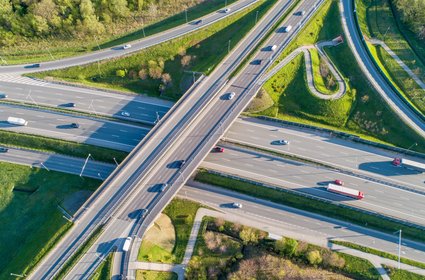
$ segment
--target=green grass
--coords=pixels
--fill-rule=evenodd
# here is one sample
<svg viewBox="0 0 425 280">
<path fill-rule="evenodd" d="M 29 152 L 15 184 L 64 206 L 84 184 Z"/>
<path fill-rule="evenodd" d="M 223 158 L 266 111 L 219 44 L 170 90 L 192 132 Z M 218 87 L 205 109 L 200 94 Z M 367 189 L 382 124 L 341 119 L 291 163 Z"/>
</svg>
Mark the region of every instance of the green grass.
<svg viewBox="0 0 425 280">
<path fill-rule="evenodd" d="M 312 65 L 314 84 L 315 88 L 320 92 L 324 94 L 331 95 L 335 93 L 338 89 L 338 84 L 335 82 L 336 83 L 332 87 L 327 85 L 326 82 L 326 77 L 323 77 L 320 71 L 320 64 L 322 60 L 322 59 L 319 55 L 318 51 L 315 49 L 311 49 L 309 50 L 310 54 L 312 63 Z M 334 78 L 331 72 L 329 72 L 329 75 L 333 77 L 334 81 L 335 81 L 335 76 Z"/>
<path fill-rule="evenodd" d="M 138 253 L 138 260 L 139 260 L 158 263 L 173 263 L 175 258 L 175 257 L 172 253 L 157 245 L 145 240 L 143 240 Z"/>
<path fill-rule="evenodd" d="M 259 17 L 272 7 L 276 0 L 262 0 L 249 8 L 201 30 L 141 51 L 127 57 L 114 59 L 92 64 L 64 69 L 32 74 L 30 75 L 41 78 L 50 76 L 56 79 L 85 84 L 91 86 L 114 89 L 131 92 L 146 94 L 153 96 L 159 96 L 159 88 L 162 80 L 149 78 L 142 80 L 137 77 L 130 77 L 129 72 L 137 74 L 143 65 L 148 65 L 148 61 L 164 61 L 164 72 L 171 75 L 172 82 L 160 96 L 165 98 L 178 99 L 191 84 L 192 76 L 185 71 L 197 71 L 209 74 L 228 53 L 228 42 L 231 41 L 231 49 L 235 46 L 254 25 L 256 12 L 260 10 Z M 183 52 L 192 57 L 191 63 L 183 69 L 181 62 Z M 116 76 L 116 70 L 126 70 L 128 74 L 122 78 Z"/>
<path fill-rule="evenodd" d="M 155 271 L 141 270 L 137 270 L 136 275 L 136 280 L 177 280 L 178 278 L 176 274 L 172 272 L 163 272 Z"/>
<path fill-rule="evenodd" d="M 386 104 L 380 96 L 366 81 L 367 81 L 358 65 L 353 63 L 355 59 L 348 45 L 344 43 L 334 47 L 325 49 L 326 53 L 345 78 L 348 92 L 338 100 L 320 100 L 311 94 L 306 84 L 304 58 L 299 56 L 273 76 L 263 87 L 275 102 L 273 106 L 255 115 L 264 115 L 301 123 L 338 130 L 351 133 L 372 141 L 385 143 L 406 148 L 415 143 L 420 143 L 424 140 L 405 124 L 398 117 Z M 339 17 L 338 1 L 328 1 L 324 5 L 295 40 L 287 49 L 286 54 L 300 46 L 311 44 L 320 40 L 329 40 L 343 33 Z M 418 145 L 414 148 L 421 152 L 425 151 L 425 147 Z"/>
<path fill-rule="evenodd" d="M 181 263 L 183 259 L 187 244 L 193 224 L 194 219 L 197 211 L 202 205 L 198 203 L 184 199 L 180 199 L 174 198 L 171 203 L 167 205 L 163 212 L 165 214 L 170 218 L 175 228 L 176 235 L 176 239 L 172 254 L 173 254 L 175 263 Z"/>
<path fill-rule="evenodd" d="M 395 268 L 385 265 L 382 266 L 387 270 L 387 271 L 391 280 L 425 280 L 425 276 L 421 275 L 408 271 Z"/>
<path fill-rule="evenodd" d="M 59 272 L 56 274 L 55 279 L 64 279 L 65 277 L 78 262 L 83 256 L 90 248 L 95 242 L 100 235 L 102 234 L 103 230 L 103 226 L 101 225 L 96 228 L 88 238 L 64 264 Z"/>
<path fill-rule="evenodd" d="M 45 38 L 27 38 L 17 45 L 4 46 L 0 54 L 1 57 L 6 60 L 8 64 L 28 63 L 53 60 L 83 54 L 89 51 L 98 50 L 98 42 L 101 48 L 107 48 L 143 38 L 143 24 L 147 24 L 144 28 L 146 37 L 186 23 L 184 8 L 188 7 L 187 11 L 188 22 L 224 7 L 224 0 L 211 0 L 199 2 L 187 0 L 172 4 L 175 8 L 170 12 L 163 9 L 163 5 L 170 1 L 160 1 L 156 3 L 157 9 L 157 15 L 152 17 L 148 11 L 143 11 L 144 15 L 131 15 L 128 19 L 115 21 L 106 25 L 107 32 L 93 36 L 68 36 L 60 37 L 52 36 Z M 237 0 L 227 0 L 229 5 Z M 0 60 L 0 66 L 4 63 Z M 146 0 L 144 5 L 148 4 Z"/>
<path fill-rule="evenodd" d="M 112 275 L 112 267 L 113 263 L 114 253 L 110 253 L 100 266 L 97 268 L 90 280 L 110 280 Z"/>
<path fill-rule="evenodd" d="M 0 234 L 1 238 L 0 247 L 2 254 L 0 261 L 0 279 L 10 279 L 10 273 L 27 274 L 54 245 L 72 225 L 62 217 L 62 213 L 57 206 L 70 196 L 79 191 L 94 191 L 101 182 L 91 179 L 82 179 L 78 176 L 40 169 L 0 162 L 0 208 Z"/>
<path fill-rule="evenodd" d="M 128 153 L 111 149 L 73 142 L 61 140 L 40 136 L 4 131 L 0 131 L 0 144 L 5 146 L 12 147 L 24 148 L 41 151 L 61 154 L 84 158 L 90 153 L 95 160 L 112 163 L 114 163 L 113 157 L 120 163 L 126 157 Z"/>
<path fill-rule="evenodd" d="M 345 241 L 331 240 L 332 243 L 336 244 L 355 249 L 360 251 L 379 256 L 389 259 L 393 260 L 398 261 L 398 256 L 393 254 L 381 251 L 376 249 L 363 246 L 353 243 Z M 403 263 L 417 267 L 424 269 L 425 269 L 425 263 L 417 262 L 419 261 L 411 260 L 403 257 L 399 260 Z"/>
<path fill-rule="evenodd" d="M 358 14 L 361 30 L 368 37 L 376 38 L 385 42 L 390 49 L 395 52 L 400 59 L 425 82 L 425 52 L 425 48 L 421 45 L 425 44 L 425 40 L 419 40 L 410 32 L 400 32 L 399 25 L 391 8 L 390 0 L 368 0 L 362 1 L 356 0 L 356 4 L 358 8 Z M 410 77 L 383 48 L 368 45 L 370 51 L 375 60 L 384 73 L 387 78 L 408 101 L 421 112 L 425 114 L 425 90 L 421 89 L 413 80 L 409 81 Z"/>
<path fill-rule="evenodd" d="M 347 274 L 355 279 L 363 279 L 378 280 L 382 279 L 372 263 L 365 259 L 350 255 L 341 252 L 337 252 L 338 255 L 344 258 L 345 262 L 345 266 L 341 271 Z"/>
<path fill-rule="evenodd" d="M 385 232 L 391 233 L 402 228 L 404 237 L 420 241 L 425 241 L 425 231 L 404 225 L 399 223 L 383 219 L 379 217 L 366 214 L 359 211 L 312 199 L 299 195 L 294 192 L 286 191 L 283 188 L 278 190 L 256 185 L 246 182 L 209 173 L 207 170 L 199 170 L 196 176 L 195 180 L 205 183 L 215 185 L 223 188 L 228 189 L 277 203 L 316 213 L 329 217 L 350 222 Z"/>
</svg>

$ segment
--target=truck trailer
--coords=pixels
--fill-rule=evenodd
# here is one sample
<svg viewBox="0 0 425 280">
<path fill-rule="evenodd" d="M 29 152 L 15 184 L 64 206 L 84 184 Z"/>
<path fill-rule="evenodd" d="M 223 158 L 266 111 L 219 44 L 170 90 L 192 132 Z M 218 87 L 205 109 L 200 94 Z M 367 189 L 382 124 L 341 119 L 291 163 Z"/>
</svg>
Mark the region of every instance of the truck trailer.
<svg viewBox="0 0 425 280">
<path fill-rule="evenodd" d="M 361 199 L 365 197 L 364 196 L 363 192 L 353 189 L 330 183 L 329 183 L 327 188 L 327 192 L 328 191 L 339 194 L 357 199 Z"/>
<path fill-rule="evenodd" d="M 123 249 L 121 249 L 125 252 L 127 252 L 129 250 L 131 243 L 132 239 L 131 237 L 127 237 L 123 245 Z"/>
<path fill-rule="evenodd" d="M 14 125 L 25 126 L 28 124 L 28 120 L 27 122 L 25 119 L 13 117 L 8 117 L 7 122 Z"/>
<path fill-rule="evenodd" d="M 402 158 L 394 158 L 394 160 L 392 162 L 393 165 L 399 167 L 403 166 L 412 168 L 420 172 L 425 172 L 425 164 L 423 163 L 418 162 Z"/>
</svg>

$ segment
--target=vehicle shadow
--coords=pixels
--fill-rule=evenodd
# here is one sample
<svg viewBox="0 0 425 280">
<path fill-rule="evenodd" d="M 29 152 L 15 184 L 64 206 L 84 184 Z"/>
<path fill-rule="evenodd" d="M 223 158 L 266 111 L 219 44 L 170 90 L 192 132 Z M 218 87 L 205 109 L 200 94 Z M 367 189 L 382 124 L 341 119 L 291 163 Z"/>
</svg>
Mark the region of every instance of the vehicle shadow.
<svg viewBox="0 0 425 280">
<path fill-rule="evenodd" d="M 386 161 L 382 161 L 380 162 L 371 162 L 363 163 L 359 164 L 359 169 L 373 173 L 374 173 L 386 176 L 395 176 L 412 175 L 420 173 L 419 171 L 402 167 L 397 167 L 392 165 L 390 162 Z"/>
</svg>

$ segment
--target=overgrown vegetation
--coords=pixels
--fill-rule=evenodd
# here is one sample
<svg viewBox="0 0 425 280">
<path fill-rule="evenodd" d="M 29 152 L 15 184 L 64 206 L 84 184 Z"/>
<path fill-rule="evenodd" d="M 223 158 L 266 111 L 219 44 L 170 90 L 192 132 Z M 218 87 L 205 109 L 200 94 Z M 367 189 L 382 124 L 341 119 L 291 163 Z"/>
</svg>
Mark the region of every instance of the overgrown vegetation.
<svg viewBox="0 0 425 280">
<path fill-rule="evenodd" d="M 177 280 L 178 278 L 176 274 L 172 272 L 153 271 L 141 270 L 137 270 L 136 273 L 136 280 Z"/>
<path fill-rule="evenodd" d="M 407 0 L 392 0 L 399 12 L 401 13 L 403 22 L 408 26 L 412 32 L 414 32 L 419 39 L 425 39 L 425 1 Z"/>
<path fill-rule="evenodd" d="M 221 218 L 204 217 L 195 248 L 194 254 L 186 270 L 186 278 L 191 279 L 257 279 L 258 275 L 265 279 L 273 279 L 283 277 L 293 279 L 325 279 L 346 279 L 343 275 L 359 279 L 381 279 L 372 264 L 365 260 L 336 252 L 301 241 L 284 237 L 276 241 L 267 238 L 267 233 L 250 227 L 228 222 Z"/>
<path fill-rule="evenodd" d="M 283 189 L 277 190 L 260 186 L 210 173 L 206 170 L 200 169 L 196 175 L 195 180 L 205 183 L 215 185 L 227 189 L 233 190 L 241 193 L 268 200 L 285 205 L 304 210 L 347 221 L 360 225 L 391 233 L 402 228 L 404 237 L 420 241 L 425 241 L 425 236 L 424 231 L 419 229 L 391 221 L 383 219 L 381 217 L 369 215 L 362 212 L 317 200 L 312 199 L 299 195 L 294 192 L 288 192 Z"/>
<path fill-rule="evenodd" d="M 8 0 L 4 0 L 0 10 L 0 46 L 2 50 L 0 64 L 8 63 L 12 64 L 55 59 L 73 55 L 94 49 L 108 47 L 140 38 L 186 23 L 186 9 L 188 22 L 223 7 L 225 3 L 221 0 L 157 0 L 124 0 L 102 1 L 97 0 L 71 1 L 50 0 L 17 2 Z M 228 0 L 228 5 L 236 0 Z"/>
<path fill-rule="evenodd" d="M 347 81 L 347 92 L 343 97 L 337 100 L 325 100 L 319 99 L 311 94 L 306 84 L 304 58 L 299 56 L 273 76 L 263 87 L 275 102 L 273 106 L 254 115 L 264 115 L 302 123 L 324 127 L 351 133 L 373 141 L 379 141 L 406 148 L 416 142 L 416 144 L 424 140 L 405 124 L 398 117 L 387 105 L 377 92 L 368 83 L 358 65 L 352 63 L 355 59 L 348 45 L 344 43 L 335 47 L 325 48 L 325 51 Z M 326 2 L 306 27 L 286 50 L 282 58 L 298 47 L 304 45 L 309 45 L 321 40 L 328 40 L 344 33 L 341 26 L 337 0 Z M 419 151 L 425 151 L 425 147 L 414 147 Z"/>
<path fill-rule="evenodd" d="M 111 149 L 85 144 L 67 141 L 45 137 L 6 131 L 0 131 L 0 144 L 5 146 L 14 147 L 20 147 L 29 149 L 55 153 L 85 158 L 90 154 L 96 160 L 110 163 L 114 163 L 114 157 L 119 163 L 126 157 L 128 153 Z"/>
<path fill-rule="evenodd" d="M 330 71 L 329 67 L 323 58 L 320 57 L 318 51 L 315 49 L 309 49 L 312 64 L 314 83 L 314 85 L 318 91 L 324 94 L 331 94 L 335 93 L 338 89 L 338 85 L 335 80 L 335 78 Z"/>
<path fill-rule="evenodd" d="M 89 179 L 82 180 L 79 176 L 71 175 L 53 171 L 49 171 L 13 164 L 0 162 L 0 182 L 1 186 L 0 191 L 0 232 L 1 239 L 0 248 L 2 255 L 0 262 L 0 279 L 10 279 L 10 273 L 27 274 L 54 245 L 72 225 L 63 218 L 63 214 L 58 208 L 63 202 L 81 192 L 92 192 L 100 185 L 100 181 Z M 85 201 L 77 200 L 76 208 Z"/>
<path fill-rule="evenodd" d="M 177 100 L 193 82 L 194 76 L 191 71 L 210 73 L 221 60 L 227 55 L 229 42 L 232 49 L 254 25 L 257 11 L 259 19 L 277 0 L 262 0 L 245 10 L 196 32 L 190 34 L 141 51 L 135 54 L 126 57 L 109 60 L 84 66 L 73 67 L 65 69 L 32 74 L 37 77 L 51 77 L 98 87 L 111 88 L 162 97 Z"/>
<path fill-rule="evenodd" d="M 340 245 L 351 248 L 371 254 L 372 254 L 393 260 L 398 261 L 398 256 L 393 254 L 381 251 L 376 249 L 363 246 L 353 243 L 345 241 L 333 240 L 331 240 L 332 243 Z M 425 263 L 423 263 L 413 260 L 402 257 L 401 256 L 400 261 L 403 263 L 417 267 L 424 269 L 425 269 Z"/>
</svg>

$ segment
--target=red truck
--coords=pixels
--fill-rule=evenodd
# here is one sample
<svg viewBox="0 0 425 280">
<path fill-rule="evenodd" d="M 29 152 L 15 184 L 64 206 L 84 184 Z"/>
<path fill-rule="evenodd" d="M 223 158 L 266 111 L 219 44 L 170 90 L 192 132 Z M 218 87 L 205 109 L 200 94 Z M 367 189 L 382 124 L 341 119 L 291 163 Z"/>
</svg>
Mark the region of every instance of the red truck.
<svg viewBox="0 0 425 280">
<path fill-rule="evenodd" d="M 425 164 L 423 163 L 418 162 L 402 158 L 394 158 L 394 159 L 392 162 L 393 165 L 399 167 L 403 166 L 412 168 L 420 172 L 424 172 L 425 170 Z"/>
<path fill-rule="evenodd" d="M 357 199 L 361 199 L 365 197 L 364 196 L 363 192 L 353 189 L 330 183 L 329 183 L 327 188 L 327 192 L 328 191 L 339 194 Z"/>
</svg>

